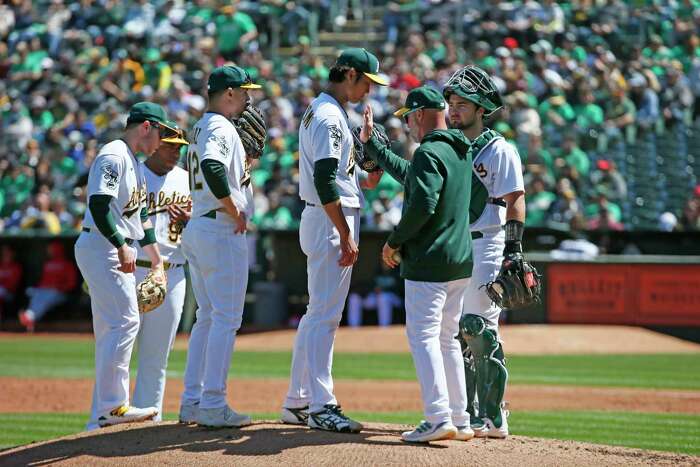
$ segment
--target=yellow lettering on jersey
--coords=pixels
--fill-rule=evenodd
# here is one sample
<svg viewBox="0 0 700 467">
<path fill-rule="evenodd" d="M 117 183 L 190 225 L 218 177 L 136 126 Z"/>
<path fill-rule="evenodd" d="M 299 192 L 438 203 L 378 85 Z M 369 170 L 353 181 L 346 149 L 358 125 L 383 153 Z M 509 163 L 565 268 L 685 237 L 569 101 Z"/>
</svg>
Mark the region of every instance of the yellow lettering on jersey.
<svg viewBox="0 0 700 467">
<path fill-rule="evenodd" d="M 191 202 L 191 196 L 175 191 L 168 196 L 166 193 L 161 191 L 157 195 L 153 192 L 148 192 L 148 202 L 149 216 L 163 211 L 163 209 L 161 209 L 171 205 L 186 206 Z"/>
<path fill-rule="evenodd" d="M 146 201 L 146 189 L 137 190 L 134 186 L 130 195 L 128 203 L 124 206 L 122 215 L 126 217 L 131 217 L 135 212 L 139 210 L 142 201 Z"/>
</svg>

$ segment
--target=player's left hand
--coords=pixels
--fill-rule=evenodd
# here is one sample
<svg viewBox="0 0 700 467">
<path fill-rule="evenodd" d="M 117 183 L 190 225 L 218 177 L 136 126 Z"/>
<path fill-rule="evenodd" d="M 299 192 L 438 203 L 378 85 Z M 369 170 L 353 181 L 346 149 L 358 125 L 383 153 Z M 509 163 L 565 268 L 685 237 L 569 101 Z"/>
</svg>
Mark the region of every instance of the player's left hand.
<svg viewBox="0 0 700 467">
<path fill-rule="evenodd" d="M 371 104 L 367 103 L 363 115 L 363 125 L 359 135 L 361 143 L 366 143 L 370 139 L 374 125 L 373 118 L 373 114 Z"/>
<path fill-rule="evenodd" d="M 191 211 L 184 207 L 176 205 L 169 205 L 167 209 L 168 213 L 172 221 L 178 222 L 185 223 L 189 221 L 191 217 Z"/>
<path fill-rule="evenodd" d="M 162 262 L 152 267 L 150 271 L 151 271 L 154 282 L 161 284 L 164 284 L 166 281 L 165 277 L 165 273 Z"/>
<path fill-rule="evenodd" d="M 400 263 L 396 260 L 398 259 L 398 253 L 397 249 L 391 248 L 386 242 L 382 250 L 382 260 L 388 267 L 392 269 L 396 267 Z"/>
</svg>

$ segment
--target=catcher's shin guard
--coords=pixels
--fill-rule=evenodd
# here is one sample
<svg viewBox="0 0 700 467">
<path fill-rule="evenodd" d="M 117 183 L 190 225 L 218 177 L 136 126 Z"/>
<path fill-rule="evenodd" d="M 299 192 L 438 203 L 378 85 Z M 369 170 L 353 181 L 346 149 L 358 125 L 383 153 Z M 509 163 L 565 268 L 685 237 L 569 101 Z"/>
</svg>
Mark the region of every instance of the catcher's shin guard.
<svg viewBox="0 0 700 467">
<path fill-rule="evenodd" d="M 465 378 L 468 405 L 467 403 L 467 411 L 469 412 L 472 422 L 479 417 L 479 404 L 476 395 L 476 390 L 477 386 L 476 379 L 476 368 L 474 359 L 470 349 L 460 332 L 457 337 L 460 343 L 464 360 Z"/>
<path fill-rule="evenodd" d="M 505 364 L 505 358 L 501 344 L 498 339 L 497 331 L 486 327 L 486 323 L 482 317 L 466 313 L 460 320 L 460 335 L 465 341 L 471 352 L 474 362 L 476 377 L 476 391 L 479 402 L 479 416 L 491 418 L 498 427 L 502 423 L 500 410 L 505 392 L 508 374 Z"/>
</svg>

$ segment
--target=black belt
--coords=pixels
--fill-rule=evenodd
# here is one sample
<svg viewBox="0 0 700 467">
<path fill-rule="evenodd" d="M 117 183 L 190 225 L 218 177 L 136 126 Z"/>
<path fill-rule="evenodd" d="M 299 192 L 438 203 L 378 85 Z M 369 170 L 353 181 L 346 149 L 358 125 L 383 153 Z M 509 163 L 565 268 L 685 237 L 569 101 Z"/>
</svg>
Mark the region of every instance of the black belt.
<svg viewBox="0 0 700 467">
<path fill-rule="evenodd" d="M 472 230 L 471 235 L 472 240 L 480 239 L 483 238 L 483 233 L 478 231 L 473 231 Z"/>
<path fill-rule="evenodd" d="M 216 219 L 217 214 L 217 210 L 215 209 L 206 213 L 201 217 L 204 217 L 214 219 Z"/>
<path fill-rule="evenodd" d="M 125 238 L 125 243 L 130 246 L 134 243 L 134 240 L 129 238 Z M 91 229 L 86 227 L 83 227 L 82 230 L 83 232 L 90 233 L 91 231 Z"/>
<path fill-rule="evenodd" d="M 507 204 L 505 200 L 501 198 L 493 198 L 489 197 L 488 200 L 489 203 L 497 205 L 503 207 L 507 207 Z"/>
<path fill-rule="evenodd" d="M 151 268 L 152 264 L 150 261 L 137 259 L 135 262 L 136 266 L 147 268 Z M 183 266 L 183 264 L 174 264 L 167 261 L 166 260 L 163 264 L 163 269 L 166 270 L 178 268 Z"/>
<path fill-rule="evenodd" d="M 309 202 L 307 202 L 309 201 L 305 202 L 306 206 L 315 207 L 317 207 L 317 205 Z"/>
</svg>

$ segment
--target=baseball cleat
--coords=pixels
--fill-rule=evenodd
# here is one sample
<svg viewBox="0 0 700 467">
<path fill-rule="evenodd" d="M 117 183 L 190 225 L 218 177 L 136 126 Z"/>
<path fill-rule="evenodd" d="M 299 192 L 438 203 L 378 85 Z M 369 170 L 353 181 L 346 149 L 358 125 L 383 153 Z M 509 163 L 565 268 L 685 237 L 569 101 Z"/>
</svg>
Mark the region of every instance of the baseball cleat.
<svg viewBox="0 0 700 467">
<path fill-rule="evenodd" d="M 343 433 L 359 433 L 363 427 L 360 423 L 355 421 L 344 415 L 339 405 L 328 404 L 319 412 L 309 413 L 308 426 L 312 428 Z"/>
<path fill-rule="evenodd" d="M 504 409 L 502 404 L 500 419 L 501 417 L 501 422 L 500 426 L 496 426 L 495 422 L 489 418 L 483 418 L 486 426 L 486 437 L 492 438 L 505 439 L 509 434 L 507 419 L 509 415 L 509 411 Z"/>
<path fill-rule="evenodd" d="M 203 426 L 212 428 L 231 427 L 241 427 L 249 425 L 252 423 L 251 417 L 249 415 L 237 413 L 227 406 L 217 408 L 199 408 L 196 418 L 196 422 L 199 426 Z"/>
<path fill-rule="evenodd" d="M 159 413 L 156 407 L 141 408 L 131 407 L 127 405 L 123 405 L 98 418 L 98 423 L 100 427 L 104 427 L 124 423 L 128 423 L 141 422 L 153 419 Z"/>
<path fill-rule="evenodd" d="M 185 424 L 192 424 L 196 423 L 196 418 L 199 411 L 199 403 L 194 404 L 183 404 L 180 406 L 179 417 L 179 422 Z"/>
<path fill-rule="evenodd" d="M 475 434 L 475 437 L 480 438 L 484 438 L 488 436 L 488 429 L 484 420 L 481 418 L 472 417 L 471 419 L 470 426 L 472 430 Z"/>
<path fill-rule="evenodd" d="M 457 429 L 451 422 L 447 421 L 434 425 L 427 421 L 423 421 L 412 431 L 407 431 L 402 433 L 402 440 L 406 442 L 423 443 L 433 441 L 453 439 L 457 436 Z"/>
<path fill-rule="evenodd" d="M 281 414 L 280 418 L 283 423 L 287 424 L 300 425 L 304 425 L 308 424 L 309 414 L 309 409 L 308 405 L 301 408 L 292 408 L 282 407 Z"/>
<path fill-rule="evenodd" d="M 475 437 L 475 433 L 469 425 L 462 426 L 455 426 L 457 432 L 455 436 L 456 440 L 464 441 L 468 441 Z"/>
</svg>

